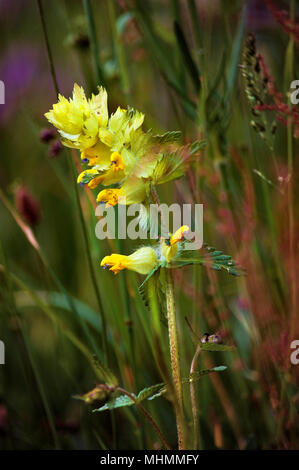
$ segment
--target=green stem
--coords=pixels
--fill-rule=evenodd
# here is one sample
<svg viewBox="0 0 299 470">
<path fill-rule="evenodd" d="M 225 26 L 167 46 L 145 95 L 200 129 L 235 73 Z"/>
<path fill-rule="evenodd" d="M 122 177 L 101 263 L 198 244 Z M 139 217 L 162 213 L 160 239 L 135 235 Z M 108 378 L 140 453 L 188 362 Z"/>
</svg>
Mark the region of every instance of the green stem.
<svg viewBox="0 0 299 470">
<path fill-rule="evenodd" d="M 126 59 L 125 52 L 121 39 L 119 36 L 116 26 L 116 17 L 115 4 L 114 0 L 109 0 L 108 5 L 109 13 L 113 36 L 115 50 L 116 52 L 119 69 L 122 87 L 124 93 L 129 99 L 130 93 L 130 80 L 127 65 Z"/>
<path fill-rule="evenodd" d="M 58 97 L 59 91 L 59 90 L 55 68 L 52 54 L 49 41 L 45 20 L 44 12 L 42 2 L 42 0 L 37 0 L 40 18 L 41 20 L 43 32 L 47 50 L 48 59 L 49 61 L 51 74 L 56 94 Z"/>
<path fill-rule="evenodd" d="M 104 78 L 99 58 L 99 52 L 98 41 L 96 33 L 96 29 L 95 25 L 94 18 L 90 2 L 90 0 L 83 0 L 83 4 L 86 17 L 88 25 L 89 33 L 94 60 L 98 84 L 104 85 Z"/>
<path fill-rule="evenodd" d="M 190 381 L 190 390 L 191 402 L 193 418 L 193 448 L 194 450 L 198 449 L 198 439 L 199 435 L 198 430 L 198 411 L 196 395 L 195 385 L 193 381 Z M 190 375 L 195 372 L 196 363 L 200 352 L 200 346 L 198 345 L 195 352 L 194 357 L 193 357 L 190 369 Z"/>
<path fill-rule="evenodd" d="M 202 43 L 200 31 L 200 24 L 198 16 L 197 8 L 195 0 L 189 0 L 188 4 L 189 14 L 191 21 L 192 27 L 192 31 L 194 36 L 196 47 L 197 56 L 199 56 L 199 54 L 202 48 Z"/>
<path fill-rule="evenodd" d="M 166 294 L 167 306 L 168 324 L 170 351 L 172 375 L 175 395 L 174 400 L 174 405 L 176 417 L 178 440 L 178 447 L 180 451 L 186 449 L 184 435 L 184 420 L 183 399 L 181 375 L 180 366 L 178 344 L 177 324 L 176 321 L 175 306 L 173 284 L 170 269 L 165 269 L 166 287 Z"/>
</svg>

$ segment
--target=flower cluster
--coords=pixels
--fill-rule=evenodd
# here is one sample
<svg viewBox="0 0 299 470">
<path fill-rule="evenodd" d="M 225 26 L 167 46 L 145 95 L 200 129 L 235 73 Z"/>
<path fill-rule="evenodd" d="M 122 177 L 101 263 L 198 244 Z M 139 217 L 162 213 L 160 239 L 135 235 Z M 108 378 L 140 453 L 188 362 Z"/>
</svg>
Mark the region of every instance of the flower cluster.
<svg viewBox="0 0 299 470">
<path fill-rule="evenodd" d="M 119 108 L 109 116 L 107 104 L 107 91 L 100 86 L 97 95 L 92 95 L 91 99 L 86 98 L 83 88 L 75 83 L 72 98 L 68 100 L 59 94 L 59 100 L 45 116 L 58 129 L 64 145 L 81 150 L 81 161 L 88 166 L 78 177 L 78 183 L 87 185 L 92 189 L 101 185 L 105 187 L 97 194 L 97 202 L 111 205 L 140 203 L 145 201 L 149 194 L 150 186 L 160 184 L 182 176 L 185 171 L 186 161 L 194 150 L 189 147 L 183 147 L 179 144 L 180 132 L 174 132 L 159 136 L 154 135 L 151 131 L 145 132 L 142 128 L 144 114 L 131 108 L 125 109 Z"/>
<path fill-rule="evenodd" d="M 144 114 L 131 108 L 125 109 L 119 108 L 109 116 L 108 111 L 106 90 L 100 87 L 97 95 L 92 95 L 91 99 L 86 98 L 83 88 L 75 83 L 72 97 L 68 100 L 59 94 L 59 100 L 45 116 L 58 130 L 63 144 L 68 147 L 79 149 L 81 153 L 81 161 L 88 166 L 78 177 L 78 183 L 88 185 L 91 189 L 96 188 L 101 184 L 104 188 L 97 194 L 97 202 L 112 206 L 120 204 L 148 203 L 152 186 L 164 183 L 180 177 L 184 174 L 187 160 L 198 151 L 197 143 L 190 146 L 181 146 L 180 141 L 180 132 L 170 132 L 160 136 L 154 134 L 150 131 L 146 132 L 142 129 Z M 183 226 L 166 240 L 162 240 L 156 247 L 142 247 L 129 256 L 118 254 L 113 254 L 104 258 L 101 263 L 104 268 L 108 268 L 116 274 L 126 268 L 145 275 L 151 272 L 155 267 L 166 266 L 175 258 L 180 250 L 180 243 L 183 239 L 184 233 L 189 230 L 189 226 Z"/>
</svg>

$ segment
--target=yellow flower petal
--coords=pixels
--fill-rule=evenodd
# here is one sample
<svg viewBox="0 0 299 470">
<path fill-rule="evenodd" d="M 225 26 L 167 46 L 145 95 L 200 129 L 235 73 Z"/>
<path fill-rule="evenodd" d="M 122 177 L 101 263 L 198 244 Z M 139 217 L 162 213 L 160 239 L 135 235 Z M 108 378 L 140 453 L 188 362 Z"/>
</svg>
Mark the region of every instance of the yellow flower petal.
<svg viewBox="0 0 299 470">
<path fill-rule="evenodd" d="M 85 161 L 90 166 L 96 166 L 98 170 L 107 170 L 110 166 L 111 163 L 110 158 L 111 153 L 109 148 L 101 142 L 97 142 L 97 144 L 89 148 L 83 150 L 81 154 L 81 160 Z"/>
<path fill-rule="evenodd" d="M 107 189 L 100 191 L 100 192 L 97 197 L 97 202 L 100 203 L 106 203 L 107 206 L 115 206 L 119 201 L 119 189 Z"/>
<path fill-rule="evenodd" d="M 68 100 L 60 94 L 57 101 L 49 112 L 45 114 L 46 118 L 57 128 L 62 137 L 62 141 L 66 146 L 83 149 L 93 146 L 99 140 L 98 135 L 100 126 L 106 127 L 108 121 L 107 94 L 103 88 L 99 88 L 98 95 L 92 95 L 91 99 L 87 100 L 85 93 L 82 87 L 75 83 L 73 91 L 73 96 Z"/>
<path fill-rule="evenodd" d="M 189 227 L 187 225 L 183 225 L 185 226 L 181 226 L 172 236 L 171 235 L 169 240 L 165 240 L 162 242 L 161 253 L 168 263 L 170 263 L 172 259 L 174 259 L 176 256 L 178 252 L 178 242 L 182 241 L 184 237 L 184 233 L 188 232 L 189 231 Z"/>
<path fill-rule="evenodd" d="M 163 256 L 168 263 L 170 263 L 173 258 L 175 258 L 178 252 L 178 245 L 176 245 L 170 246 L 169 242 L 164 240 L 162 244 L 161 251 L 162 256 Z"/>
<path fill-rule="evenodd" d="M 104 257 L 101 262 L 101 266 L 105 268 L 109 268 L 114 274 L 118 274 L 122 269 L 128 269 L 139 273 L 144 275 L 147 274 L 154 268 L 158 261 L 157 260 L 156 252 L 150 247 L 142 247 L 129 256 L 122 255 L 118 254 L 113 254 L 109 256 Z"/>
<path fill-rule="evenodd" d="M 103 179 L 103 175 L 99 175 L 94 178 L 88 183 L 88 187 L 92 189 L 95 189 L 98 185 L 102 183 Z"/>
<path fill-rule="evenodd" d="M 184 237 L 184 233 L 188 232 L 189 230 L 189 226 L 185 225 L 182 225 L 170 238 L 170 244 L 171 246 L 181 241 Z"/>
</svg>

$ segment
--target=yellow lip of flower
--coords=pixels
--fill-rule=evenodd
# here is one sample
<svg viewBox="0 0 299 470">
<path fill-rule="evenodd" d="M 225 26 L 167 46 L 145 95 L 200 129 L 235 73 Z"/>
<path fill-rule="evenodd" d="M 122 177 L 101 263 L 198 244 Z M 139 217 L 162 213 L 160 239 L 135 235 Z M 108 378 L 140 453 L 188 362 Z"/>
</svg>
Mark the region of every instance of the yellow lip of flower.
<svg viewBox="0 0 299 470">
<path fill-rule="evenodd" d="M 118 274 L 122 269 L 128 269 L 139 273 L 144 275 L 149 273 L 153 269 L 157 263 L 157 258 L 156 253 L 154 249 L 150 247 L 142 247 L 134 252 L 134 253 L 128 256 L 117 254 L 113 254 L 109 256 L 104 257 L 101 262 L 101 266 L 105 269 L 109 268 L 114 274 Z"/>
<path fill-rule="evenodd" d="M 164 240 L 162 244 L 161 251 L 162 256 L 165 258 L 168 263 L 177 255 L 178 251 L 178 242 L 182 241 L 186 232 L 189 231 L 189 226 L 185 225 L 181 227 L 167 240 Z"/>
<path fill-rule="evenodd" d="M 121 154 L 118 152 L 116 151 L 111 154 L 111 165 L 113 169 L 114 172 L 120 171 L 124 170 L 124 163 Z"/>
<path fill-rule="evenodd" d="M 172 246 L 177 243 L 181 241 L 184 237 L 184 233 L 188 232 L 190 230 L 189 226 L 186 225 L 182 225 L 170 238 L 170 246 Z"/>
<path fill-rule="evenodd" d="M 111 205 L 113 206 L 117 204 L 125 205 L 138 204 L 144 201 L 146 194 L 147 187 L 141 179 L 133 178 L 128 178 L 125 182 L 120 188 L 116 189 L 107 189 L 103 190 L 98 194 L 97 198 L 97 202 L 102 203 L 106 202 L 107 206 Z M 117 173 L 110 172 L 116 175 L 120 174 L 121 179 L 124 175 L 121 171 Z M 105 178 L 109 176 L 107 171 Z M 103 180 L 103 185 L 107 182 Z"/>
<path fill-rule="evenodd" d="M 115 206 L 119 201 L 119 195 L 120 189 L 107 189 L 100 191 L 100 192 L 97 197 L 97 202 L 100 203 L 106 203 L 106 207 L 113 206 Z"/>
</svg>

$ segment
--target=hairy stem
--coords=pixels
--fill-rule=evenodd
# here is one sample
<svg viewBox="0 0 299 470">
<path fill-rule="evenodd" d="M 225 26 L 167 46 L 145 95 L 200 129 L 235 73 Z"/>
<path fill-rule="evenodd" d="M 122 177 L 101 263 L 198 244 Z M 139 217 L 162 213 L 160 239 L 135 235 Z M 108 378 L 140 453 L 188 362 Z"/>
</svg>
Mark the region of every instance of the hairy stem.
<svg viewBox="0 0 299 470">
<path fill-rule="evenodd" d="M 183 399 L 181 376 L 179 357 L 177 327 L 175 310 L 175 306 L 173 284 L 170 270 L 165 268 L 166 286 L 166 294 L 167 306 L 168 324 L 170 351 L 172 375 L 174 390 L 175 394 L 174 401 L 174 405 L 176 417 L 178 440 L 178 447 L 180 451 L 186 449 L 184 435 L 184 422 Z"/>
<path fill-rule="evenodd" d="M 191 379 L 190 384 L 190 390 L 191 402 L 193 418 L 193 448 L 195 451 L 198 447 L 198 412 L 195 385 L 194 383 Z M 200 351 L 200 346 L 198 345 L 195 352 L 194 357 L 193 357 L 190 369 L 190 377 L 195 371 L 196 364 Z"/>
</svg>

